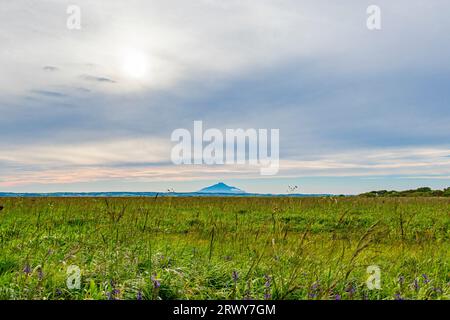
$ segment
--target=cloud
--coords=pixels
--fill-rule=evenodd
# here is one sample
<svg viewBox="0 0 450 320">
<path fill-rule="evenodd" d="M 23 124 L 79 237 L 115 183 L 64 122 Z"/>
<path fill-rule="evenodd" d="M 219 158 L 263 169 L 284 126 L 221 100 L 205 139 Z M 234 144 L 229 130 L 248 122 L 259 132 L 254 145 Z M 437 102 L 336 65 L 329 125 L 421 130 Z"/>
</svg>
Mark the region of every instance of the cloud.
<svg viewBox="0 0 450 320">
<path fill-rule="evenodd" d="M 110 165 L 112 166 L 130 163 L 143 163 L 156 162 L 167 160 L 167 155 L 170 155 L 170 144 L 166 141 L 148 137 L 138 139 L 106 140 L 94 142 L 81 142 L 74 144 L 52 145 L 44 145 L 28 146 L 26 149 L 20 146 L 5 150 L 0 154 L 0 161 L 8 162 L 19 165 L 41 165 L 46 167 L 57 166 L 89 166 Z"/>
<path fill-rule="evenodd" d="M 64 68 L 64 73 L 57 81 L 74 81 L 74 73 L 87 72 L 94 67 L 103 74 L 108 74 L 115 79 L 121 78 L 120 53 L 128 48 L 138 48 L 151 58 L 152 76 L 147 87 L 172 86 L 183 80 L 213 74 L 216 78 L 229 77 L 289 61 L 316 61 L 331 73 L 357 74 L 407 68 L 413 66 L 423 68 L 449 66 L 445 59 L 450 48 L 444 42 L 446 19 L 445 13 L 450 4 L 442 1 L 434 4 L 425 4 L 421 1 L 379 1 L 384 17 L 384 30 L 378 33 L 371 33 L 365 28 L 367 1 L 348 1 L 339 4 L 326 1 L 285 1 L 281 4 L 277 1 L 229 1 L 225 4 L 221 1 L 200 1 L 198 6 L 178 0 L 146 2 L 133 0 L 127 7 L 119 1 L 108 1 L 108 5 L 84 0 L 77 2 L 83 13 L 82 30 L 70 31 L 65 26 L 67 1 L 50 1 L 32 5 L 17 1 L 6 5 L 1 15 L 3 47 L 8 49 L 0 57 L 1 66 L 11 80 L 22 80 L 21 84 L 1 82 L 8 90 L 33 89 L 42 82 L 39 77 L 23 80 L 24 73 L 30 72 L 35 64 L 44 61 Z M 19 64 L 23 69 L 14 72 Z M 407 38 L 414 33 L 414 41 Z M 438 23 L 441 27 L 429 28 Z"/>
<path fill-rule="evenodd" d="M 43 96 L 48 97 L 54 97 L 59 98 L 67 96 L 63 93 L 54 91 L 42 90 L 33 90 L 32 93 Z"/>
<path fill-rule="evenodd" d="M 101 77 L 89 75 L 83 75 L 82 77 L 84 80 L 91 81 L 99 82 L 104 83 L 115 83 L 117 82 L 113 80 L 106 77 Z"/>
<path fill-rule="evenodd" d="M 48 71 L 52 72 L 60 70 L 59 69 L 59 68 L 52 66 L 44 66 L 43 69 L 44 71 Z"/>
<path fill-rule="evenodd" d="M 213 166 L 199 165 L 192 166 L 188 165 L 174 166 L 170 160 L 170 147 L 165 140 L 156 140 L 144 139 L 142 140 L 105 141 L 99 143 L 86 143 L 70 146 L 40 146 L 28 149 L 19 148 L 2 153 L 0 157 L 4 173 L 0 186 L 4 187 L 21 185 L 40 184 L 66 184 L 118 179 L 146 182 L 165 181 L 185 181 L 213 179 L 218 176 L 225 176 L 229 179 L 268 179 L 259 175 L 260 170 L 259 166 L 241 165 L 217 165 Z M 440 177 L 445 180 L 450 174 L 450 148 L 435 148 L 362 150 L 323 155 L 303 160 L 281 160 L 278 178 L 321 177 L 373 177 L 396 176 L 408 179 L 412 177 L 427 178 Z M 23 168 L 34 167 L 30 172 Z"/>
</svg>

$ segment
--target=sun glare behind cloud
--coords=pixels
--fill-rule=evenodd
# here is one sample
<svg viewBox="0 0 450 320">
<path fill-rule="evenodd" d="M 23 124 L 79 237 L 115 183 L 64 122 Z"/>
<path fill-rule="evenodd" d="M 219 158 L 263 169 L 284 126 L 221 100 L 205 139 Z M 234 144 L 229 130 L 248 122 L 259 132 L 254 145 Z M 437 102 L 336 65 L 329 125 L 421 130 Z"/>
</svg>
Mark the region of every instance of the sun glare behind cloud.
<svg viewBox="0 0 450 320">
<path fill-rule="evenodd" d="M 138 79 L 143 79 L 147 76 L 149 67 L 148 60 L 149 60 L 147 55 L 140 51 L 135 49 L 127 49 L 122 53 L 121 57 L 122 63 L 121 68 L 124 75 L 129 78 Z"/>
</svg>

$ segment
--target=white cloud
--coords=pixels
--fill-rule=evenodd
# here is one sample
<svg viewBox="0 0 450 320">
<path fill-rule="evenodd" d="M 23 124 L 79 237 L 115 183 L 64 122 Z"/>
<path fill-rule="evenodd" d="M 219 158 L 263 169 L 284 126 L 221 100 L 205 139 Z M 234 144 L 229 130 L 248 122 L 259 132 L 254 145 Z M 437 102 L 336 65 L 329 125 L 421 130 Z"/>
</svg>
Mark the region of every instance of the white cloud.
<svg viewBox="0 0 450 320">
<path fill-rule="evenodd" d="M 7 172 L 0 181 L 0 187 L 23 185 L 88 182 L 117 179 L 152 182 L 159 181 L 183 181 L 213 179 L 218 176 L 230 179 L 244 178 L 251 179 L 264 179 L 258 166 L 240 165 L 218 165 L 214 166 L 198 165 L 173 166 L 170 162 L 170 147 L 163 141 L 136 141 L 105 142 L 98 144 L 82 144 L 70 147 L 34 147 L 25 151 L 21 149 L 2 154 L 0 160 L 9 163 L 9 170 L 14 170 L 13 174 Z M 370 150 L 322 155 L 306 160 L 281 160 L 279 173 L 275 178 L 325 177 L 404 176 L 433 177 L 440 176 L 445 177 L 450 175 L 450 148 L 426 148 L 412 149 L 394 149 Z M 34 165 L 34 170 L 23 170 L 23 166 Z"/>
<path fill-rule="evenodd" d="M 179 0 L 159 1 L 76 1 L 82 11 L 82 31 L 69 31 L 65 25 L 67 1 L 32 2 L 20 0 L 4 3 L 0 17 L 2 44 L 0 55 L 0 86 L 4 92 L 20 94 L 27 90 L 58 86 L 82 86 L 83 82 L 78 75 L 85 74 L 117 80 L 117 86 L 107 86 L 103 83 L 89 84 L 92 89 L 112 94 L 136 89 L 147 90 L 173 86 L 179 81 L 205 74 L 215 74 L 216 78 L 230 76 L 257 68 L 273 66 L 291 60 L 321 61 L 324 69 L 350 73 L 368 70 L 379 72 L 388 69 L 406 67 L 418 62 L 423 66 L 449 66 L 446 57 L 450 47 L 443 42 L 446 13 L 450 5 L 443 1 L 433 5 L 419 1 L 379 1 L 383 11 L 384 30 L 377 34 L 368 32 L 365 26 L 365 1 L 350 1 L 335 3 L 324 1 L 201 1 L 188 2 Z M 148 77 L 143 81 L 131 81 L 121 72 L 122 52 L 130 49 L 142 51 L 148 56 L 150 68 Z M 56 65 L 60 70 L 51 74 L 41 72 L 46 64 Z M 440 27 L 429 28 L 438 23 Z"/>
<path fill-rule="evenodd" d="M 119 140 L 111 140 L 58 145 L 42 145 L 13 147 L 0 153 L 0 161 L 8 162 L 17 165 L 43 166 L 48 167 L 73 166 L 120 165 L 130 163 L 135 164 L 168 161 L 170 152 L 170 142 L 147 137 L 147 138 Z"/>
</svg>

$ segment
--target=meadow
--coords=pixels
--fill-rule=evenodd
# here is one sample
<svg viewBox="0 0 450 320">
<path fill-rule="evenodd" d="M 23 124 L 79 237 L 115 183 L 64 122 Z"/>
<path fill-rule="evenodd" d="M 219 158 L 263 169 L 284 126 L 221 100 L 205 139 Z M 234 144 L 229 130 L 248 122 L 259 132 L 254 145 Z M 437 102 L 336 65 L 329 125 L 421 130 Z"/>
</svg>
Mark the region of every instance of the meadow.
<svg viewBox="0 0 450 320">
<path fill-rule="evenodd" d="M 0 299 L 297 299 L 450 299 L 450 199 L 434 197 L 424 198 L 366 198 L 362 197 L 318 198 L 185 198 L 169 197 L 143 198 L 0 198 L 0 286 Z M 379 266 L 381 288 L 371 290 L 366 284 L 369 266 Z M 79 287 L 73 277 L 71 266 L 76 266 L 81 272 Z"/>
</svg>

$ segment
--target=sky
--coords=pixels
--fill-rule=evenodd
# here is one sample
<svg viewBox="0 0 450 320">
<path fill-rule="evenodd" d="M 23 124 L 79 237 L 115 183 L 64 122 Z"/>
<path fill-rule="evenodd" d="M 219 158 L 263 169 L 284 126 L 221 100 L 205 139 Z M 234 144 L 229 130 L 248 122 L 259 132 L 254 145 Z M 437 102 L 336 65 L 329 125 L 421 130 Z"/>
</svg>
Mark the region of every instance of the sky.
<svg viewBox="0 0 450 320">
<path fill-rule="evenodd" d="M 448 40 L 450 3 L 446 0 L 347 0 L 341 1 L 257 0 L 144 0 L 70 0 L 0 0 L 0 192 L 113 191 L 194 191 L 221 181 L 250 192 L 286 193 L 289 185 L 299 186 L 296 192 L 352 194 L 381 189 L 407 189 L 425 186 L 441 189 L 450 186 L 450 44 Z M 202 121 L 205 128 L 228 129 L 280 129 L 280 168 L 276 175 L 263 177 L 257 167 L 246 165 L 175 165 L 171 160 L 171 133 L 178 128 L 192 129 L 195 120 Z M 369 30 L 366 25 L 368 5 L 378 5 L 381 10 L 381 30 Z M 68 5 L 78 5 L 81 15 L 81 29 L 68 29 Z"/>
</svg>

